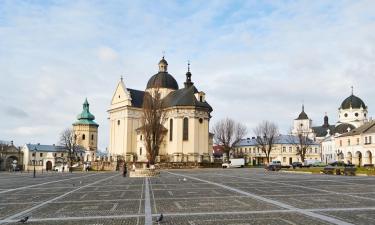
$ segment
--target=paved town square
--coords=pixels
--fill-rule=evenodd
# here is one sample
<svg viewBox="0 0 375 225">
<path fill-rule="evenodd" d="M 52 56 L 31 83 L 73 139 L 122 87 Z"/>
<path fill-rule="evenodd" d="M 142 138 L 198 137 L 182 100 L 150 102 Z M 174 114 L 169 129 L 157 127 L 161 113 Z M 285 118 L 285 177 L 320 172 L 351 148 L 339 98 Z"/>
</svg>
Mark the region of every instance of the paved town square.
<svg viewBox="0 0 375 225">
<path fill-rule="evenodd" d="M 161 213 L 165 216 L 160 224 L 184 224 L 188 225 L 217 224 L 375 224 L 375 179 L 371 177 L 358 177 L 300 174 L 293 174 L 278 172 L 266 172 L 262 169 L 194 169 L 190 170 L 163 170 L 159 177 L 147 178 L 123 178 L 120 173 L 111 172 L 95 173 L 43 173 L 32 179 L 32 173 L 0 173 L 0 224 L 15 224 L 24 217 L 29 216 L 28 224 L 153 224 Z"/>
</svg>

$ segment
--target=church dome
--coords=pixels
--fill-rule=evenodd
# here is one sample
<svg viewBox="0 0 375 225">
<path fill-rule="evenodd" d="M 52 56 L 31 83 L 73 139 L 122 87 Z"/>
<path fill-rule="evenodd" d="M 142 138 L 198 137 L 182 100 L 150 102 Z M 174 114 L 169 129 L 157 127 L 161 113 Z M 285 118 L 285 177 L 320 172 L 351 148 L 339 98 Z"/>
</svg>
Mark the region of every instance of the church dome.
<svg viewBox="0 0 375 225">
<path fill-rule="evenodd" d="M 155 88 L 166 88 L 170 89 L 177 90 L 179 89 L 177 81 L 174 78 L 174 77 L 167 72 L 168 64 L 166 60 L 164 58 L 164 56 L 163 56 L 158 65 L 159 65 L 159 72 L 151 77 L 148 82 L 147 85 L 146 89 Z"/>
<path fill-rule="evenodd" d="M 352 95 L 348 97 L 343 101 L 341 105 L 341 109 L 359 108 L 367 108 L 364 102 L 358 97 L 352 94 Z"/>
<path fill-rule="evenodd" d="M 148 82 L 147 84 L 147 88 L 145 89 L 156 88 L 166 88 L 170 89 L 177 90 L 179 89 L 177 81 L 173 78 L 173 76 L 166 72 L 159 72 L 151 77 Z"/>
</svg>

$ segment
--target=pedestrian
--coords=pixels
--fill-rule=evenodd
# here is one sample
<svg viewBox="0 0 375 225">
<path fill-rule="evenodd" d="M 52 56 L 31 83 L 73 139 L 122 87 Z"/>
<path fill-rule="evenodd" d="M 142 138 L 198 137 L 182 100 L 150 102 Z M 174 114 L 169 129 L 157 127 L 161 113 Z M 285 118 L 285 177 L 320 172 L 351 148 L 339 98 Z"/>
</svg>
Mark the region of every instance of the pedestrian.
<svg viewBox="0 0 375 225">
<path fill-rule="evenodd" d="M 127 175 L 127 167 L 126 162 L 123 167 L 123 177 L 126 177 Z"/>
</svg>

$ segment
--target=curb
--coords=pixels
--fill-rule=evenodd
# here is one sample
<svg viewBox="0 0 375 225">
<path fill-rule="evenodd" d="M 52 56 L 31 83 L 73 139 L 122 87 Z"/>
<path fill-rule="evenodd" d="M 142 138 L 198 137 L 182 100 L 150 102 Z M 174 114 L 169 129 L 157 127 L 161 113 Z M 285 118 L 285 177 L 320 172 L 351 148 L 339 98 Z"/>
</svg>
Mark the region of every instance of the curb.
<svg viewBox="0 0 375 225">
<path fill-rule="evenodd" d="M 312 172 L 300 171 L 280 171 L 284 173 L 288 173 L 303 174 L 314 174 Z"/>
</svg>

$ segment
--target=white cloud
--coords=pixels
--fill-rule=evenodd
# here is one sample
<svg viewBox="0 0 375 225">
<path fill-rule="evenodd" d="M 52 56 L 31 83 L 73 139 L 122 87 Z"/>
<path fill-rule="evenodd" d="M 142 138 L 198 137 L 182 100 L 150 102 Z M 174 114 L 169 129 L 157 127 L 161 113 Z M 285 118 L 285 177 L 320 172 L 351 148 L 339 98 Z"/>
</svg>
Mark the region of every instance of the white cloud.
<svg viewBox="0 0 375 225">
<path fill-rule="evenodd" d="M 112 48 L 108 47 L 100 47 L 97 52 L 99 59 L 105 62 L 114 61 L 118 59 L 118 54 Z"/>
</svg>

